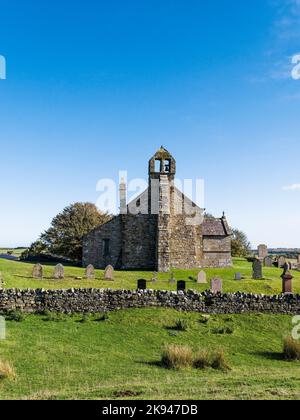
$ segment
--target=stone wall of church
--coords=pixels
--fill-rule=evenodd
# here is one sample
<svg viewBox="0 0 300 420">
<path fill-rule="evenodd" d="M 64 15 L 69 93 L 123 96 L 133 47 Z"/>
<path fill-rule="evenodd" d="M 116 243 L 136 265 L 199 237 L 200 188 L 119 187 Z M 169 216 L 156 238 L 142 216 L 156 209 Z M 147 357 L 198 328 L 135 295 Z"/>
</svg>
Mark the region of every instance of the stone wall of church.
<svg viewBox="0 0 300 420">
<path fill-rule="evenodd" d="M 231 247 L 231 237 L 203 237 L 203 260 L 202 267 L 228 267 L 232 266 Z"/>
<path fill-rule="evenodd" d="M 83 239 L 83 264 L 85 267 L 90 264 L 93 264 L 95 268 L 103 269 L 109 264 L 116 268 L 119 268 L 122 246 L 122 233 L 121 216 L 117 216 L 107 223 L 94 230 Z M 109 240 L 109 255 L 105 256 L 104 253 L 104 240 Z"/>
<path fill-rule="evenodd" d="M 201 267 L 202 256 L 201 235 L 201 226 L 192 226 L 188 224 L 186 216 L 182 215 L 175 216 L 172 216 L 170 226 L 170 238 L 171 260 L 171 267 L 178 268 L 196 268 Z"/>
<path fill-rule="evenodd" d="M 139 214 L 137 215 L 128 215 L 124 217 L 123 242 L 123 260 L 122 269 L 141 269 L 156 270 L 156 258 L 157 216 L 153 215 L 147 215 Z"/>
</svg>

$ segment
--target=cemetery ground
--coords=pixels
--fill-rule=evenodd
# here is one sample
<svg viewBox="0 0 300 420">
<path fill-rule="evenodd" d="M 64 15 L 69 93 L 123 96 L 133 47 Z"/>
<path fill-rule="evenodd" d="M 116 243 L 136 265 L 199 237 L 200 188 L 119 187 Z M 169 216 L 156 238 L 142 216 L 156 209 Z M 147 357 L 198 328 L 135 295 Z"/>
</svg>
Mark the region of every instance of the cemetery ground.
<svg viewBox="0 0 300 420">
<path fill-rule="evenodd" d="M 104 270 L 95 270 L 96 280 L 89 280 L 85 279 L 85 270 L 81 268 L 65 266 L 65 279 L 61 280 L 53 280 L 54 265 L 44 265 L 44 278 L 41 280 L 32 278 L 32 272 L 34 264 L 11 261 L 0 259 L 0 271 L 5 288 L 34 289 L 38 288 L 51 289 L 88 288 L 102 288 L 121 289 L 132 290 L 137 288 L 137 279 L 144 279 L 148 280 L 147 288 L 151 289 L 160 290 L 176 290 L 176 283 L 169 283 L 170 273 L 157 274 L 157 282 L 151 282 L 154 273 L 142 271 L 115 271 L 114 277 L 115 281 L 104 281 Z M 199 291 L 204 291 L 209 288 L 210 280 L 214 277 L 219 277 L 223 279 L 223 292 L 237 292 L 237 291 L 269 295 L 282 293 L 282 282 L 280 276 L 283 270 L 275 267 L 268 268 L 264 267 L 263 270 L 264 280 L 252 280 L 252 264 L 244 259 L 234 258 L 234 267 L 222 269 L 206 269 L 208 284 L 197 284 L 196 280 L 199 270 L 174 270 L 174 276 L 176 280 L 185 280 L 187 289 L 191 289 Z M 295 293 L 300 293 L 300 272 L 292 271 L 294 277 L 293 284 L 293 289 Z M 240 281 L 234 280 L 235 272 L 240 272 L 244 278 Z"/>
<path fill-rule="evenodd" d="M 293 328 L 291 316 L 262 314 L 240 315 L 211 315 L 208 319 L 197 313 L 183 313 L 172 309 L 148 308 L 144 309 L 132 309 L 109 313 L 108 320 L 100 314 L 88 315 L 25 315 L 23 319 L 6 321 L 7 339 L 0 341 L 0 362 L 8 362 L 15 373 L 5 378 L 0 378 L 0 399 L 174 399 L 300 399 L 300 362 L 287 362 L 282 355 L 284 337 L 289 336 Z M 91 281 L 84 278 L 84 269 L 73 267 L 65 267 L 66 278 L 62 280 L 52 280 L 54 266 L 45 266 L 45 276 L 43 280 L 31 279 L 33 264 L 0 260 L 0 272 L 7 288 L 31 288 L 66 289 L 72 287 L 118 288 L 134 289 L 138 278 L 152 279 L 153 272 L 115 272 L 115 280 L 108 282 L 103 281 L 103 271 L 96 269 L 96 279 Z M 252 264 L 242 259 L 234 259 L 234 268 L 205 270 L 208 278 L 219 276 L 223 279 L 224 292 L 243 291 L 255 293 L 272 294 L 281 292 L 281 268 L 264 268 L 265 280 L 251 280 Z M 212 351 L 220 349 L 224 351 L 231 370 L 197 369 L 191 367 L 174 370 L 167 369 L 160 364 L 163 347 L 171 344 L 190 346 L 194 352 L 205 349 Z M 209 285 L 198 285 L 194 279 L 200 270 L 173 270 L 176 280 L 186 280 L 188 288 L 199 290 L 209 289 Z M 176 285 L 168 283 L 169 274 L 159 274 L 157 282 L 147 284 L 150 289 L 175 289 Z M 293 286 L 295 292 L 300 292 L 300 273 L 293 271 L 294 279 Z M 184 331 L 178 331 L 174 327 L 179 319 L 188 328 Z M 234 281 L 235 272 L 241 272 L 244 280 Z"/>
<path fill-rule="evenodd" d="M 157 309 L 133 309 L 111 313 L 107 321 L 102 321 L 91 315 L 87 320 L 80 315 L 72 316 L 64 315 L 55 320 L 43 315 L 27 315 L 22 322 L 7 321 L 7 339 L 0 342 L 0 359 L 9 361 L 15 372 L 15 377 L 0 380 L 0 399 L 175 399 L 300 399 L 300 363 L 283 361 L 282 354 L 283 337 L 291 333 L 291 316 L 259 315 L 212 315 L 208 322 L 204 323 L 200 313 L 179 313 L 175 310 Z M 177 370 L 169 370 L 160 365 L 162 350 L 166 344 L 189 345 L 193 350 L 206 349 L 213 350 L 223 348 L 231 369 L 226 371 L 207 369 L 184 368 Z M 176 331 L 172 329 L 179 317 L 189 326 L 186 331 Z M 232 333 L 222 334 L 217 332 L 228 327 Z"/>
</svg>

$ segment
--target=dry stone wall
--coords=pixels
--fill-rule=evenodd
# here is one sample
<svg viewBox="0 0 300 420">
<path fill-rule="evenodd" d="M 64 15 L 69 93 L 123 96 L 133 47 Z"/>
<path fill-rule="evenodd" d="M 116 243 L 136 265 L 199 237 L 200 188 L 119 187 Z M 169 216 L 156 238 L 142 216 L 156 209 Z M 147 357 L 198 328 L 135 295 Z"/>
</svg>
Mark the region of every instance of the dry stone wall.
<svg viewBox="0 0 300 420">
<path fill-rule="evenodd" d="M 214 294 L 210 292 L 198 293 L 191 291 L 184 292 L 156 291 L 151 290 L 139 291 L 119 291 L 95 289 L 76 289 L 51 291 L 47 290 L 25 290 L 7 289 L 0 291 L 0 312 L 2 313 L 13 310 L 20 310 L 27 313 L 38 313 L 46 310 L 65 313 L 81 313 L 86 312 L 95 313 L 132 308 L 161 307 L 187 311 L 193 311 L 203 313 L 230 314 L 253 313 L 266 313 L 295 315 L 300 314 L 300 295 L 283 295 L 269 296 L 239 293 L 229 294 Z"/>
</svg>

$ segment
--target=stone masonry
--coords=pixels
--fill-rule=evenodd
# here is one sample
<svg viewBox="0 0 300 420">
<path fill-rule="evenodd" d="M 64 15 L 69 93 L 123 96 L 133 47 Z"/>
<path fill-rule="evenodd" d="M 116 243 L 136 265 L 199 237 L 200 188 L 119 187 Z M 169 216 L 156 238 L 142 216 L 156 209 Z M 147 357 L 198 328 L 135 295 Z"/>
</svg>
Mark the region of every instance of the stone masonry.
<svg viewBox="0 0 300 420">
<path fill-rule="evenodd" d="M 143 290 L 136 291 L 89 289 L 51 290 L 27 290 L 8 289 L 0 291 L 0 313 L 4 314 L 12 310 L 20 310 L 26 313 L 40 313 L 46 310 L 62 313 L 96 313 L 133 308 L 160 307 L 186 311 L 191 311 L 203 313 L 228 314 L 255 313 L 264 313 L 296 315 L 300 313 L 300 295 L 281 295 L 271 296 L 240 293 L 229 294 L 213 293 L 209 291 L 202 293 L 198 293 L 193 291 L 179 292 Z"/>
<path fill-rule="evenodd" d="M 112 265 L 116 269 L 143 269 L 167 272 L 172 268 L 181 268 L 228 267 L 232 265 L 231 252 L 231 232 L 225 216 L 221 218 L 204 217 L 204 209 L 200 208 L 175 187 L 174 182 L 176 171 L 176 161 L 166 149 L 162 148 L 149 160 L 149 185 L 147 190 L 134 200 L 126 205 L 126 185 L 122 181 L 120 187 L 120 214 L 104 225 L 100 226 L 84 237 L 83 244 L 83 263 L 85 267 L 90 264 L 97 268 L 104 268 L 108 265 Z"/>
</svg>

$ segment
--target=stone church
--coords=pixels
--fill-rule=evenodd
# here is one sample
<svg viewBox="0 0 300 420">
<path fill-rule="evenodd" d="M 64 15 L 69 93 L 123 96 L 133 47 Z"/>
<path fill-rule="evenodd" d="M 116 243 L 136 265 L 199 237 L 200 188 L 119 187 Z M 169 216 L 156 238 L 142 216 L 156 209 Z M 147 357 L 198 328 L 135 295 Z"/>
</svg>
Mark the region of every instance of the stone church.
<svg viewBox="0 0 300 420">
<path fill-rule="evenodd" d="M 168 151 L 162 147 L 149 161 L 149 187 L 139 196 L 127 205 L 127 187 L 123 181 L 120 186 L 120 214 L 104 225 L 98 227 L 83 238 L 83 265 L 93 264 L 97 268 L 103 268 L 110 264 L 116 269 L 133 270 L 154 270 L 160 272 L 166 272 L 173 268 L 184 268 L 227 267 L 232 265 L 231 252 L 231 232 L 225 216 L 221 218 L 206 217 L 203 210 L 195 204 L 173 185 L 176 172 L 176 161 Z"/>
</svg>

